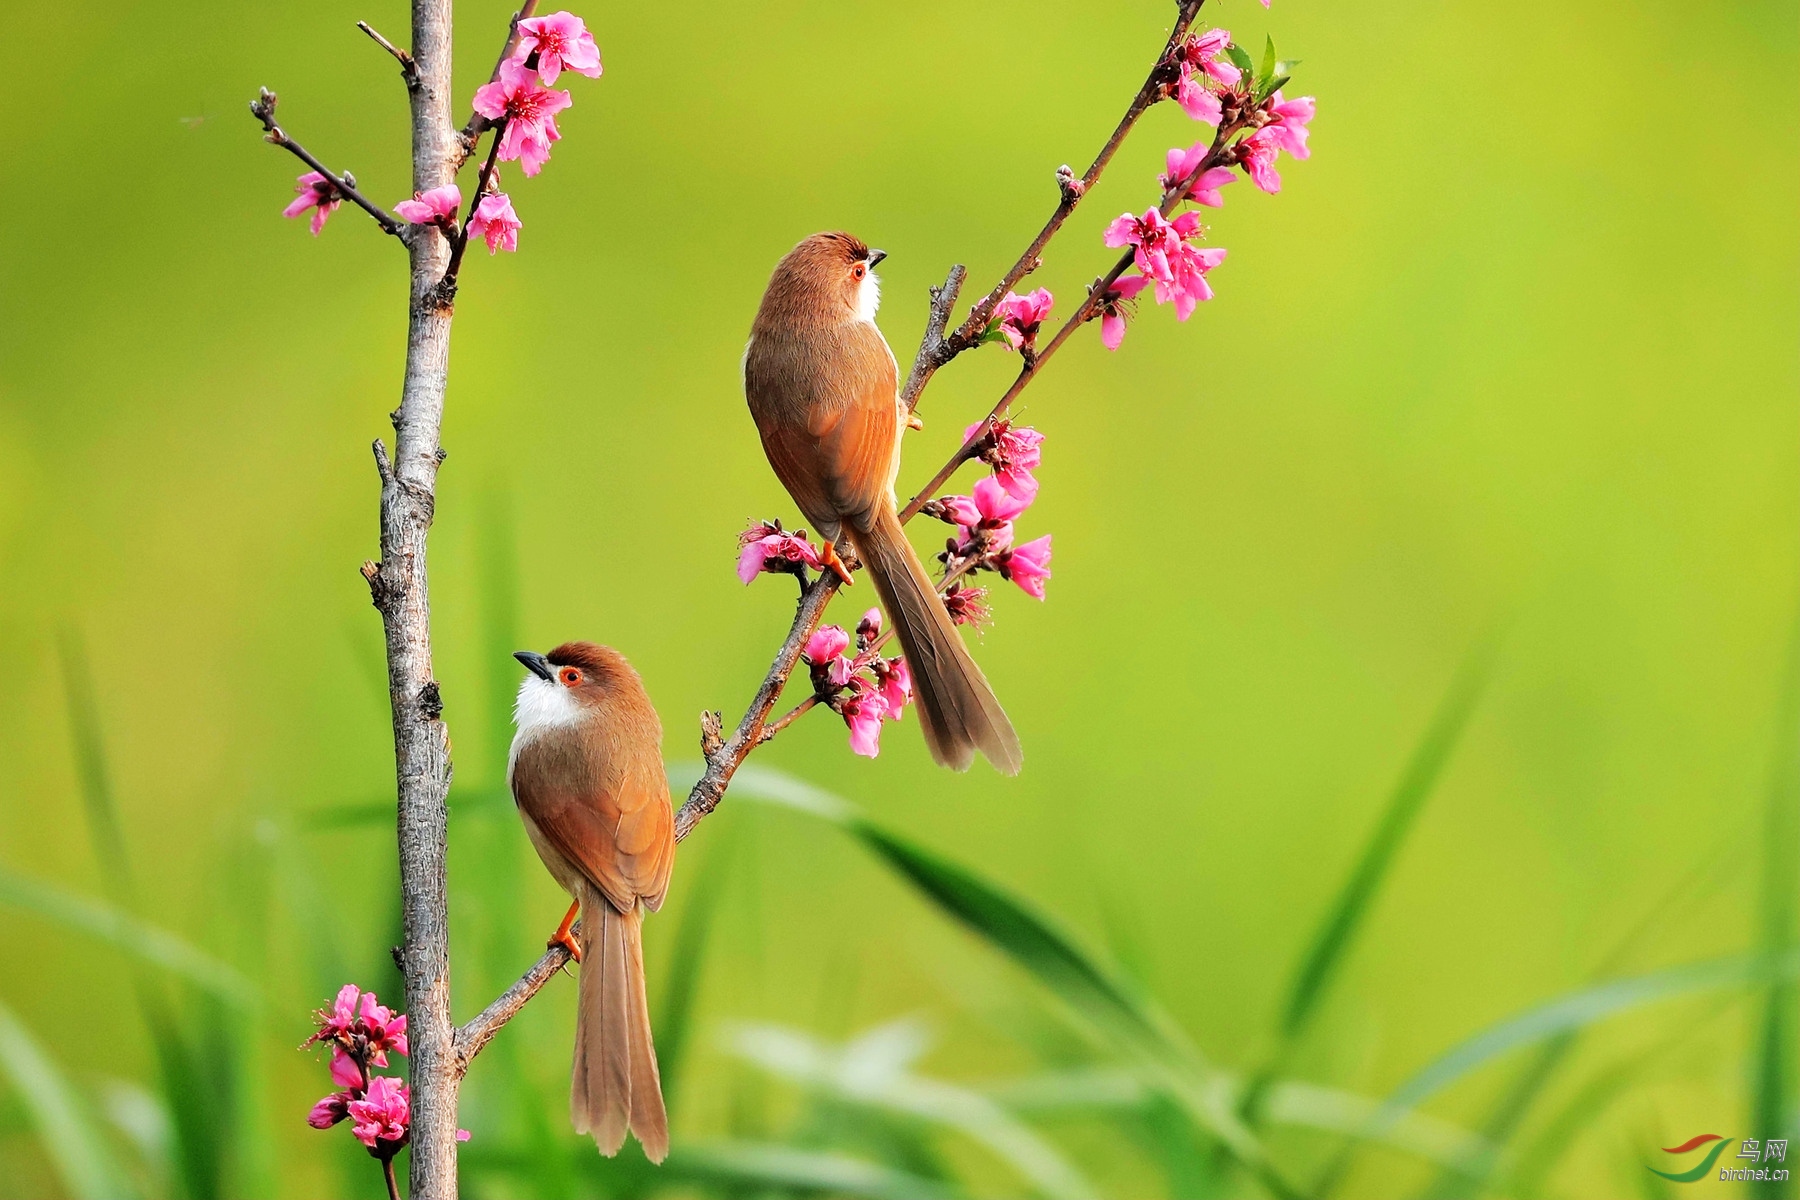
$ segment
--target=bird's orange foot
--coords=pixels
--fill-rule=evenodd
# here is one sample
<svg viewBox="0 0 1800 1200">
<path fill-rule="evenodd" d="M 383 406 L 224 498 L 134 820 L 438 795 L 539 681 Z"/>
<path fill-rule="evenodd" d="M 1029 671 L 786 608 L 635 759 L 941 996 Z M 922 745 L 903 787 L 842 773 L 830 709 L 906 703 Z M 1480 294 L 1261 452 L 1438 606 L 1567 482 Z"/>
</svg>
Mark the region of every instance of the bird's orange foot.
<svg viewBox="0 0 1800 1200">
<path fill-rule="evenodd" d="M 850 571 L 838 554 L 834 543 L 825 540 L 821 557 L 823 567 L 831 571 L 842 581 L 845 586 L 853 586 L 854 582 Z"/>
<path fill-rule="evenodd" d="M 571 906 L 556 931 L 546 944 L 546 948 L 561 947 L 567 951 L 572 959 L 579 963 L 582 959 L 582 951 L 572 932 L 572 928 L 580 908 L 579 901 L 575 901 Z"/>
</svg>

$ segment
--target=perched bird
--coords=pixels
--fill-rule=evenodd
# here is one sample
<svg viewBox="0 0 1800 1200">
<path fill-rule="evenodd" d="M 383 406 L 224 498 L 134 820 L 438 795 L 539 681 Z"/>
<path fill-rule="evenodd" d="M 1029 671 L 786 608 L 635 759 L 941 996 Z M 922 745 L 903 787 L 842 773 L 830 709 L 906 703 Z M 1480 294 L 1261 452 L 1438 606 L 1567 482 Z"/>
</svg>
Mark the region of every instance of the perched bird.
<svg viewBox="0 0 1800 1200">
<path fill-rule="evenodd" d="M 826 542 L 826 565 L 850 581 L 833 543 L 846 536 L 872 579 L 898 633 L 914 686 L 926 742 L 938 764 L 966 770 L 978 749 L 1002 772 L 1017 773 L 1022 761 L 1017 735 L 978 666 L 974 662 L 898 521 L 895 487 L 905 417 L 900 410 L 895 359 L 875 323 L 880 284 L 872 269 L 886 256 L 845 232 L 808 236 L 777 264 L 756 315 L 744 359 L 745 396 L 770 464 L 798 506 Z"/>
<path fill-rule="evenodd" d="M 637 673 L 619 652 L 591 643 L 570 641 L 544 655 L 522 650 L 514 655 L 529 671 L 518 693 L 507 778 L 526 830 L 548 871 L 575 899 L 551 943 L 565 945 L 581 964 L 570 1110 L 576 1132 L 591 1133 L 602 1154 L 614 1155 L 630 1129 L 651 1161 L 661 1162 L 668 1152 L 668 1128 L 648 1013 L 640 936 L 642 914 L 660 908 L 668 887 L 676 844 L 673 815 L 661 751 L 661 724 Z M 581 915 L 581 946 L 577 946 L 570 931 L 578 910 Z"/>
</svg>

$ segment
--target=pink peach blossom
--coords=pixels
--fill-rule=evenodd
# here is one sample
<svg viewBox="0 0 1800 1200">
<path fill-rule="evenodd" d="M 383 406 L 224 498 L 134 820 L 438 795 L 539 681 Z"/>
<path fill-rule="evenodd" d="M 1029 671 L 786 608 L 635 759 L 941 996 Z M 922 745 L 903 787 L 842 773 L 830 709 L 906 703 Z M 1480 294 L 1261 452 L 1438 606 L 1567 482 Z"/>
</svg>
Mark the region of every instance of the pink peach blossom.
<svg viewBox="0 0 1800 1200">
<path fill-rule="evenodd" d="M 968 587 L 954 583 L 944 595 L 944 602 L 954 624 L 978 627 L 987 622 L 991 612 L 986 602 L 987 589 L 980 587 Z"/>
<path fill-rule="evenodd" d="M 340 1045 L 334 1045 L 330 1068 L 331 1081 L 339 1088 L 354 1091 L 361 1091 L 365 1084 L 363 1071 L 355 1059 Z"/>
<path fill-rule="evenodd" d="M 886 703 L 880 693 L 868 690 L 861 679 L 853 680 L 842 703 L 842 714 L 850 733 L 849 746 L 856 755 L 874 758 L 878 756 L 882 720 L 886 712 Z"/>
<path fill-rule="evenodd" d="M 309 171 L 297 177 L 295 188 L 298 197 L 283 210 L 283 216 L 289 218 L 300 216 L 313 209 L 310 225 L 313 236 L 319 235 L 331 213 L 342 203 L 342 194 L 332 182 L 318 171 Z"/>
<path fill-rule="evenodd" d="M 468 225 L 468 236 L 484 239 L 491 255 L 502 249 L 516 253 L 518 242 L 518 233 L 522 226 L 506 193 L 492 193 L 481 198 Z"/>
<path fill-rule="evenodd" d="M 820 628 L 809 638 L 802 653 L 813 666 L 825 668 L 828 680 L 835 687 L 841 688 L 850 683 L 853 663 L 843 652 L 851 645 L 851 637 L 841 626 L 829 625 Z"/>
<path fill-rule="evenodd" d="M 871 643 L 880 636 L 882 625 L 882 615 L 880 609 L 876 607 L 870 607 L 863 615 L 859 621 L 856 630 L 858 641 L 865 646 Z"/>
<path fill-rule="evenodd" d="M 1016 350 L 1032 342 L 1043 321 L 1048 315 L 1054 303 L 1052 293 L 1041 287 L 1023 297 L 1009 290 L 994 310 L 999 322 L 998 331 L 1011 349 Z"/>
<path fill-rule="evenodd" d="M 545 17 L 531 18 L 518 22 L 519 41 L 511 57 L 520 62 L 526 61 L 532 53 L 537 53 L 537 69 L 544 85 L 553 85 L 564 68 L 595 78 L 601 77 L 602 68 L 598 49 L 583 20 L 566 11 L 560 11 Z"/>
<path fill-rule="evenodd" d="M 376 1150 L 378 1141 L 396 1145 L 406 1141 L 410 1116 L 410 1088 L 396 1077 L 378 1076 L 370 1080 L 368 1089 L 363 1097 L 349 1101 L 347 1105 L 348 1114 L 353 1123 L 353 1135 L 372 1150 Z"/>
<path fill-rule="evenodd" d="M 961 527 L 961 540 L 957 547 L 957 554 L 965 555 L 975 550 L 978 544 L 983 553 L 998 553 L 1010 546 L 1013 534 L 1012 520 L 1028 508 L 1035 497 L 1035 492 L 1023 497 L 1011 494 L 997 478 L 989 476 L 977 481 L 970 496 L 955 495 L 939 498 L 937 511 L 946 519 Z"/>
<path fill-rule="evenodd" d="M 1166 153 L 1166 170 L 1159 178 L 1159 184 L 1166 193 L 1194 174 L 1211 150 L 1208 142 L 1199 142 L 1185 151 L 1173 147 Z M 1209 207 L 1222 207 L 1223 201 L 1219 189 L 1236 181 L 1237 176 L 1228 168 L 1216 166 L 1206 170 L 1196 177 L 1181 198 Z"/>
<path fill-rule="evenodd" d="M 839 625 L 826 625 L 815 631 L 808 640 L 803 650 L 804 656 L 815 665 L 824 665 L 841 656 L 851 643 L 850 635 Z"/>
<path fill-rule="evenodd" d="M 333 1093 L 317 1101 L 307 1115 L 307 1124 L 316 1129 L 327 1129 L 346 1119 L 348 1112 L 347 1106 L 353 1097 L 348 1090 Z"/>
<path fill-rule="evenodd" d="M 885 706 L 883 718 L 897 722 L 901 719 L 903 710 L 912 699 L 912 683 L 909 669 L 903 656 L 883 661 L 878 658 L 873 665 L 879 684 L 879 692 Z"/>
<path fill-rule="evenodd" d="M 1222 104 L 1218 96 L 1204 86 L 1203 80 L 1193 75 L 1184 67 L 1182 77 L 1177 85 L 1175 96 L 1178 104 L 1190 118 L 1217 127 L 1223 116 Z"/>
<path fill-rule="evenodd" d="M 1121 344 L 1126 331 L 1128 316 L 1135 308 L 1135 297 L 1151 281 L 1143 275 L 1129 275 L 1118 278 L 1102 298 L 1101 335 L 1103 344 L 1107 349 L 1116 351 Z"/>
<path fill-rule="evenodd" d="M 1045 598 L 1045 583 L 1051 576 L 1048 566 L 1051 556 L 1051 535 L 1045 535 L 1030 542 L 1014 547 L 998 564 L 1002 576 L 1013 582 L 1029 595 L 1041 600 Z"/>
<path fill-rule="evenodd" d="M 1034 499 L 1039 486 L 1032 472 L 1041 465 L 1041 445 L 1045 436 L 1034 428 L 1015 426 L 1004 418 L 995 425 L 991 435 L 991 444 L 981 455 L 982 460 L 993 467 L 994 475 L 1009 494 L 1029 502 Z M 963 440 L 966 445 L 984 424 L 978 422 L 964 429 Z"/>
<path fill-rule="evenodd" d="M 1191 35 L 1185 40 L 1181 49 L 1181 60 L 1183 64 L 1202 71 L 1217 82 L 1227 86 L 1235 86 L 1241 78 L 1241 71 L 1233 64 L 1219 60 L 1232 42 L 1230 30 L 1213 28 L 1196 35 Z"/>
<path fill-rule="evenodd" d="M 737 569 L 740 580 L 748 586 L 760 572 L 791 572 L 805 565 L 818 570 L 823 564 L 820 555 L 803 533 L 788 533 L 769 523 L 757 522 L 739 535 L 741 550 Z"/>
<path fill-rule="evenodd" d="M 308 1039 L 306 1046 L 347 1036 L 355 1022 L 360 990 L 356 985 L 347 983 L 341 987 L 329 1009 L 317 1010 L 314 1015 L 320 1028 Z"/>
<path fill-rule="evenodd" d="M 1308 127 L 1316 112 L 1316 99 L 1310 96 L 1300 97 L 1289 102 L 1278 89 L 1270 99 L 1268 111 L 1277 118 L 1274 124 L 1263 127 L 1271 133 L 1271 141 L 1298 161 L 1311 157 L 1307 143 Z"/>
<path fill-rule="evenodd" d="M 458 186 L 454 183 L 415 194 L 413 199 L 399 202 L 395 206 L 396 213 L 411 224 L 448 226 L 454 222 L 460 210 L 462 199 Z"/>
<path fill-rule="evenodd" d="M 363 1032 L 367 1038 L 373 1065 L 388 1066 L 386 1052 L 391 1049 L 404 1057 L 409 1053 L 406 1032 L 408 1018 L 404 1015 L 396 1016 L 393 1010 L 378 1004 L 374 992 L 363 994 L 360 1002 L 359 1019 Z"/>
<path fill-rule="evenodd" d="M 1281 186 L 1281 178 L 1275 167 L 1279 151 L 1279 142 L 1273 126 L 1266 126 L 1251 135 L 1240 144 L 1240 163 L 1254 186 L 1266 193 L 1272 194 L 1279 193 Z"/>
<path fill-rule="evenodd" d="M 1157 208 L 1151 207 L 1140 218 L 1126 212 L 1109 225 L 1103 235 L 1104 245 L 1115 248 L 1132 247 L 1135 264 L 1140 272 L 1154 279 L 1173 278 L 1168 259 L 1170 251 L 1181 244 L 1181 236 Z"/>
<path fill-rule="evenodd" d="M 517 61 L 509 60 L 501 64 L 498 78 L 476 90 L 474 109 L 493 122 L 505 121 L 498 154 L 499 161 L 520 160 L 527 177 L 538 174 L 550 155 L 550 144 L 561 139 L 555 123 L 555 114 L 573 103 L 568 92 L 545 89 L 539 83 L 536 75 Z"/>
</svg>

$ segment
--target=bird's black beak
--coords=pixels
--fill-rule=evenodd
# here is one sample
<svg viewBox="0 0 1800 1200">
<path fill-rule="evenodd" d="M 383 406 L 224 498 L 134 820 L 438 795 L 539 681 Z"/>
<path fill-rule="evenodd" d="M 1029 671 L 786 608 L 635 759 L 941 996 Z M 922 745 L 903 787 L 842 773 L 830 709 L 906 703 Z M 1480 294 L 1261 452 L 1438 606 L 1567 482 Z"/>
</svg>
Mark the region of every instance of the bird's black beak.
<svg viewBox="0 0 1800 1200">
<path fill-rule="evenodd" d="M 554 682 L 554 671 L 544 655 L 530 651 L 519 651 L 514 653 L 514 657 L 530 671 L 545 681 Z"/>
<path fill-rule="evenodd" d="M 866 261 L 870 268 L 875 267 L 887 257 L 886 252 L 879 249 L 870 250 Z"/>
</svg>

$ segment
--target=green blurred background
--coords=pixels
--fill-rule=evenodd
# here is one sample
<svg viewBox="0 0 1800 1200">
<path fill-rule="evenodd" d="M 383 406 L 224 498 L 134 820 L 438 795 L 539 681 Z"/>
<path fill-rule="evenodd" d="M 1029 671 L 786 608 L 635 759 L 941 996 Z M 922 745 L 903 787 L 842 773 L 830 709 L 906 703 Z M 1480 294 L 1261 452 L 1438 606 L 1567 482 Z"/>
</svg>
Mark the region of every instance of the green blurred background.
<svg viewBox="0 0 1800 1200">
<path fill-rule="evenodd" d="M 828 714 L 801 721 L 688 844 L 646 948 L 677 1133 L 669 1169 L 600 1162 L 565 1118 L 573 983 L 559 979 L 475 1066 L 463 1097 L 468 1195 L 1254 1195 L 1273 1185 L 1220 1141 L 1234 1110 L 1293 1191 L 1341 1196 L 1743 1194 L 1750 1185 L 1662 1180 L 1699 1159 L 1659 1151 L 1697 1134 L 1796 1135 L 1795 1049 L 1797 450 L 1796 10 L 1793 4 L 1229 4 L 1202 17 L 1304 61 L 1289 92 L 1320 97 L 1310 162 L 1285 162 L 1279 197 L 1236 185 L 1213 218 L 1218 298 L 1185 325 L 1147 304 L 1116 355 L 1084 333 L 1025 394 L 1024 417 L 1047 433 L 1043 492 L 1021 534 L 1055 533 L 1055 577 L 1041 606 L 1001 583 L 979 654 L 1028 749 L 1021 777 L 934 770 L 909 718 L 867 762 Z M 348 207 L 316 239 L 279 216 L 298 168 L 244 114 L 259 84 L 280 90 L 283 125 L 384 204 L 407 194 L 405 93 L 356 18 L 406 40 L 401 2 L 93 4 L 3 11 L 11 203 L 0 285 L 0 1195 L 380 1195 L 379 1173 L 347 1135 L 302 1124 L 328 1081 L 304 1040 L 310 1012 L 348 978 L 396 999 L 392 760 L 378 621 L 355 567 L 376 552 L 376 481 L 367 446 L 396 402 L 405 328 L 403 253 Z M 563 907 L 500 794 L 517 648 L 594 637 L 629 653 L 664 716 L 671 766 L 696 758 L 699 711 L 741 712 L 792 611 L 787 581 L 736 582 L 733 535 L 752 517 L 797 518 L 764 462 L 740 398 L 739 354 L 770 265 L 806 232 L 842 226 L 889 250 L 881 324 L 904 360 L 918 339 L 927 287 L 961 260 L 981 293 L 1048 213 L 1058 163 L 1086 166 L 1161 43 L 1170 5 L 806 3 L 587 7 L 608 72 L 580 80 L 546 172 L 506 179 L 524 223 L 519 255 L 473 261 L 459 299 L 432 567 L 435 642 L 457 761 L 450 859 L 457 1017 L 466 1018 L 534 957 Z M 1039 914 L 1191 1053 L 1187 1104 L 1143 1079 L 1061 968 L 993 931 L 971 933 L 895 865 L 895 845 L 926 848 Z M 1036 278 L 1069 303 L 1106 264 L 1103 223 L 1151 201 L 1164 150 L 1201 133 L 1171 104 L 1150 113 Z M 958 360 L 928 391 L 901 483 L 916 486 L 1007 383 L 1017 361 L 993 347 Z M 846 799 L 901 841 L 878 844 L 752 796 L 795 792 L 795 779 Z M 491 65 L 510 7 L 459 5 L 458 89 L 466 99 Z M 1419 1114 L 1377 1130 L 1368 1111 L 1436 1062 Z"/>
</svg>

